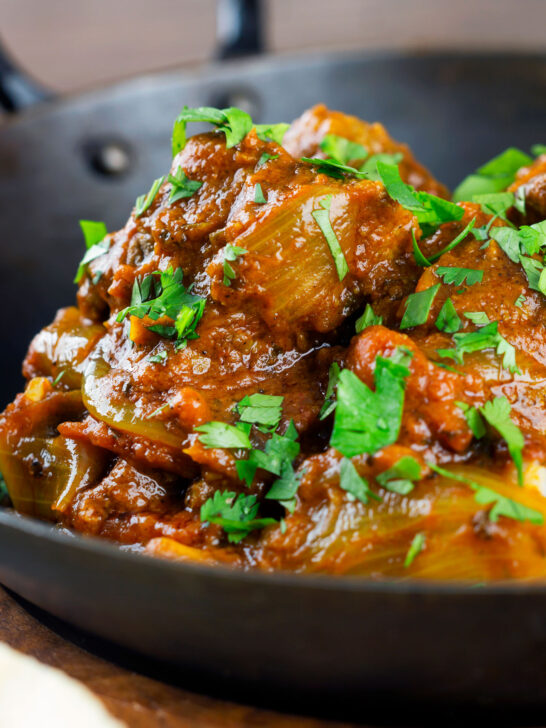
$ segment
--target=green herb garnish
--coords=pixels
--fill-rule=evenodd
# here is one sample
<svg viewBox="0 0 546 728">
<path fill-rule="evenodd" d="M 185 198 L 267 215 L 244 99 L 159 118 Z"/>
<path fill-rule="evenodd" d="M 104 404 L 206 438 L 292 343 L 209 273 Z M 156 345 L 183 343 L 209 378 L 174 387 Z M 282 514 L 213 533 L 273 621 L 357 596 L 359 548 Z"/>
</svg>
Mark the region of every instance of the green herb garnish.
<svg viewBox="0 0 546 728">
<path fill-rule="evenodd" d="M 154 201 L 162 185 L 165 180 L 165 176 L 155 179 L 147 195 L 142 195 L 137 198 L 135 204 L 135 218 L 139 218 L 147 211 Z"/>
<path fill-rule="evenodd" d="M 105 239 L 108 233 L 105 222 L 85 220 L 80 220 L 79 223 L 84 236 L 86 248 L 86 252 L 79 264 L 74 283 L 79 283 L 83 277 L 88 264 L 93 260 L 107 252 L 109 248 L 109 241 Z"/>
<path fill-rule="evenodd" d="M 329 215 L 332 199 L 331 193 L 319 201 L 320 210 L 316 210 L 311 213 L 321 230 L 327 242 L 333 257 L 339 280 L 342 281 L 348 272 L 348 266 L 344 255 L 338 240 L 332 227 Z"/>
<path fill-rule="evenodd" d="M 439 312 L 435 324 L 438 330 L 448 333 L 456 333 L 461 327 L 461 320 L 457 313 L 453 303 L 450 298 L 447 298 Z"/>
<path fill-rule="evenodd" d="M 368 155 L 368 150 L 363 146 L 346 138 L 332 134 L 327 134 L 320 143 L 321 150 L 330 158 L 344 165 L 348 164 L 351 161 L 364 160 Z"/>
<path fill-rule="evenodd" d="M 184 148 L 186 141 L 186 125 L 190 122 L 205 122 L 213 124 L 226 134 L 226 147 L 230 148 L 241 142 L 252 128 L 253 123 L 249 114 L 235 107 L 220 109 L 209 107 L 188 108 L 186 105 L 174 122 L 172 138 L 172 153 L 173 157 Z"/>
<path fill-rule="evenodd" d="M 481 439 L 486 433 L 485 425 L 479 411 L 476 407 L 469 405 L 465 402 L 457 401 L 456 404 L 463 412 L 468 425 L 473 434 L 477 439 Z"/>
<path fill-rule="evenodd" d="M 408 551 L 404 561 L 404 568 L 408 568 L 423 549 L 425 544 L 425 534 L 419 531 L 414 537 Z"/>
<path fill-rule="evenodd" d="M 182 168 L 179 165 L 174 175 L 169 174 L 167 180 L 172 184 L 169 200 L 169 205 L 181 199 L 191 197 L 203 184 L 203 182 L 195 180 L 190 180 Z"/>
<path fill-rule="evenodd" d="M 482 282 L 484 270 L 481 270 L 449 266 L 440 266 L 435 271 L 435 273 L 438 277 L 443 278 L 445 284 L 449 285 L 462 286 L 465 282 L 470 286 Z"/>
<path fill-rule="evenodd" d="M 273 125 L 261 124 L 255 125 L 256 134 L 261 140 L 266 142 L 271 141 L 275 142 L 280 146 L 282 146 L 285 133 L 289 128 L 291 124 L 285 123 L 271 124 Z"/>
<path fill-rule="evenodd" d="M 356 333 L 361 333 L 366 327 L 377 325 L 381 325 L 383 321 L 383 317 L 375 314 L 371 305 L 367 303 L 364 313 L 356 320 L 355 325 L 355 329 Z"/>
<path fill-rule="evenodd" d="M 335 391 L 341 370 L 337 362 L 333 362 L 329 368 L 329 378 L 327 388 L 325 395 L 325 400 L 321 408 L 319 415 L 319 419 L 322 420 L 329 416 L 334 410 L 336 406 Z"/>
<path fill-rule="evenodd" d="M 201 507 L 200 518 L 203 523 L 210 523 L 221 526 L 228 535 L 228 542 L 237 543 L 248 536 L 251 532 L 278 523 L 273 518 L 257 518 L 258 506 L 256 495 L 237 494 L 230 491 L 216 491 Z"/>
<path fill-rule="evenodd" d="M 280 422 L 282 415 L 282 408 L 283 396 L 278 396 L 256 393 L 251 395 L 243 397 L 236 406 L 236 410 L 239 415 L 240 419 L 244 422 L 250 423 L 269 428 L 276 429 Z"/>
<path fill-rule="evenodd" d="M 464 354 L 480 351 L 490 348 L 495 348 L 497 354 L 503 356 L 503 367 L 507 369 L 512 373 L 520 373 L 516 363 L 515 349 L 498 331 L 498 322 L 494 321 L 474 332 L 466 333 L 457 333 L 452 336 L 455 343 L 455 349 L 440 349 L 436 352 L 442 357 L 450 357 L 462 365 Z"/>
<path fill-rule="evenodd" d="M 248 250 L 238 246 L 230 244 L 227 244 L 224 249 L 223 254 L 223 285 L 230 286 L 232 280 L 236 279 L 236 275 L 234 270 L 230 263 L 236 261 L 238 257 L 247 254 Z"/>
<path fill-rule="evenodd" d="M 349 499 L 354 500 L 356 499 L 365 504 L 368 504 L 370 498 L 378 501 L 382 500 L 380 496 L 374 493 L 370 488 L 366 479 L 360 476 L 352 462 L 348 458 L 343 458 L 340 464 L 340 487 L 349 494 Z"/>
<path fill-rule="evenodd" d="M 421 465 L 413 456 L 403 456 L 390 468 L 377 475 L 376 480 L 381 486 L 390 491 L 398 494 L 405 495 L 411 492 L 414 488 L 415 482 L 421 479 Z"/>
<path fill-rule="evenodd" d="M 480 326 L 489 324 L 490 321 L 486 313 L 481 311 L 479 312 L 465 312 L 463 315 L 475 324 Z"/>
<path fill-rule="evenodd" d="M 263 193 L 262 188 L 260 183 L 256 183 L 255 188 L 254 198 L 254 202 L 258 204 L 265 204 L 267 201 Z"/>
<path fill-rule="evenodd" d="M 440 287 L 439 283 L 427 289 L 410 295 L 406 298 L 405 307 L 405 311 L 400 325 L 400 329 L 405 329 L 420 325 L 426 322 L 434 299 Z"/>
<path fill-rule="evenodd" d="M 520 430 L 511 419 L 510 414 L 511 408 L 508 399 L 504 396 L 498 396 L 492 401 L 486 402 L 484 406 L 480 408 L 480 412 L 490 425 L 498 431 L 505 441 L 511 456 L 517 468 L 519 485 L 523 486 L 523 461 L 522 452 L 524 445 L 524 437 Z"/>
<path fill-rule="evenodd" d="M 410 373 L 408 366 L 412 357 L 412 352 L 399 346 L 392 358 L 376 357 L 374 375 L 375 391 L 370 390 L 352 371 L 345 369 L 340 372 L 337 389 L 337 402 L 333 429 L 329 444 L 346 457 L 351 457 L 363 453 L 372 453 L 396 441 L 400 430 L 404 400 L 406 380 Z"/>
<path fill-rule="evenodd" d="M 412 228 L 412 235 L 414 255 L 416 261 L 418 265 L 425 267 L 432 265 L 433 262 L 437 260 L 445 253 L 449 252 L 461 243 L 474 228 L 475 222 L 475 218 L 473 218 L 466 226 L 444 249 L 433 255 L 430 258 L 426 258 L 419 248 L 415 236 L 414 230 Z"/>
<path fill-rule="evenodd" d="M 476 195 L 499 192 L 507 187 L 514 181 L 516 173 L 521 167 L 529 164 L 533 159 L 517 148 L 509 148 L 479 168 L 475 172 L 464 179 L 454 191 L 453 198 L 456 201 L 468 200 L 473 201 Z"/>
<path fill-rule="evenodd" d="M 274 155 L 264 152 L 260 157 L 257 163 L 256 168 L 260 167 L 268 161 L 274 160 L 278 158 L 279 156 L 278 154 Z"/>
<path fill-rule="evenodd" d="M 251 449 L 251 445 L 248 433 L 245 427 L 231 425 L 223 422 L 213 421 L 194 428 L 200 433 L 199 438 L 200 442 L 207 448 L 246 449 Z"/>
</svg>

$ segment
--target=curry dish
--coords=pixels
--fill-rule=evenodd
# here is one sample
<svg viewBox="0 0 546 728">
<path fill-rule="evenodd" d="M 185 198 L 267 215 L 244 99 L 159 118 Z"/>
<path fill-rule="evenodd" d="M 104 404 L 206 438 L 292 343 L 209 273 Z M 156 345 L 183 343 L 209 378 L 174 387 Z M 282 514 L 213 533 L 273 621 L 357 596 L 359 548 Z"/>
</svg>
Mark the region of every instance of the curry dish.
<svg viewBox="0 0 546 728">
<path fill-rule="evenodd" d="M 486 580 L 544 577 L 546 562 L 546 147 L 538 144 L 529 153 L 510 147 L 465 179 L 453 195 L 380 126 L 316 106 L 291 124 L 256 125 L 241 109 L 184 108 L 174 124 L 172 169 L 137 200 L 125 227 L 109 234 L 102 222 L 80 221 L 87 249 L 77 272 L 77 306 L 66 307 L 32 342 L 23 365 L 26 387 L 0 418 L 0 467 L 15 510 L 58 523 L 58 527 L 96 535 L 160 557 L 249 568 L 385 577 Z M 215 129 L 186 138 L 189 122 L 209 122 Z"/>
</svg>

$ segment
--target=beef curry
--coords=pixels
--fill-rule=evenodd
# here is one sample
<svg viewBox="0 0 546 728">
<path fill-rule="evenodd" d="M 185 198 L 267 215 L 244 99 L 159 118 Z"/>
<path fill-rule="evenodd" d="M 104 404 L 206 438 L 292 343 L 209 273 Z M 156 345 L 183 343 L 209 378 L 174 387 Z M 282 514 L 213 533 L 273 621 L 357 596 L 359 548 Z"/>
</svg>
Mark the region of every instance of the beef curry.
<svg viewBox="0 0 546 728">
<path fill-rule="evenodd" d="M 452 198 L 403 144 L 393 141 L 383 127 L 317 106 L 291 124 L 257 125 L 239 109 L 184 108 L 174 125 L 172 169 L 138 199 L 124 228 L 109 234 L 102 222 L 81 221 L 87 249 L 76 275 L 78 304 L 59 311 L 54 321 L 35 337 L 23 364 L 26 387 L 0 418 L 0 466 L 15 510 L 162 557 L 249 568 L 368 576 L 487 580 L 546 576 L 546 252 L 546 148 L 537 145 L 533 156 L 511 147 L 460 183 Z M 216 130 L 185 138 L 188 123 L 211 122 Z"/>
</svg>

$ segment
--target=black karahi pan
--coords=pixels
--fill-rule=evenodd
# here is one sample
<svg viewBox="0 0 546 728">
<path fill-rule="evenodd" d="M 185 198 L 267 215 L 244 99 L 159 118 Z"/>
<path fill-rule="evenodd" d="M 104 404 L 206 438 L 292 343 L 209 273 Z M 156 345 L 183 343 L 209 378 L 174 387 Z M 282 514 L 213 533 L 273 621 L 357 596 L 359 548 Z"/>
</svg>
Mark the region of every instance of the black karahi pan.
<svg viewBox="0 0 546 728">
<path fill-rule="evenodd" d="M 151 658 L 172 664 L 171 678 L 192 674 L 214 681 L 228 680 L 245 685 L 244 698 L 251 701 L 258 691 L 273 704 L 288 695 L 329 703 L 339 715 L 350 705 L 368 706 L 371 699 L 387 713 L 401 700 L 425 705 L 440 704 L 535 709 L 546 707 L 546 587 L 521 583 L 477 587 L 273 574 L 235 572 L 220 568 L 166 562 L 126 552 L 99 540 L 56 532 L 51 526 L 0 511 L 0 581 L 26 599 L 75 626 Z M 45 99 L 4 59 L 0 64 L 0 101 L 13 111 L 40 96 L 42 101 L 0 126 L 0 288 L 2 295 L 0 382 L 3 405 L 21 388 L 20 363 L 32 335 L 53 318 L 56 308 L 74 301 L 72 278 L 83 249 L 78 228 L 79 218 L 105 220 L 110 230 L 123 225 L 135 198 L 169 167 L 171 123 L 182 105 L 245 105 L 259 122 L 291 120 L 315 102 L 384 123 L 395 138 L 409 143 L 419 159 L 450 186 L 503 148 L 546 142 L 546 55 L 436 53 L 307 55 L 289 58 L 250 57 L 192 71 L 176 71 L 149 76 L 64 100 Z M 242 36 L 232 50 L 257 50 L 257 35 Z"/>
</svg>

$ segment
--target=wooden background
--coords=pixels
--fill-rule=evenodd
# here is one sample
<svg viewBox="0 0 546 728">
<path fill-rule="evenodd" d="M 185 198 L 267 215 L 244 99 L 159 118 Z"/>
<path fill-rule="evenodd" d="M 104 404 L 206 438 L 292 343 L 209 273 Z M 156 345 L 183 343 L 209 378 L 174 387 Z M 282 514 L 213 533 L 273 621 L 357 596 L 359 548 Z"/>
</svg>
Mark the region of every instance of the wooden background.
<svg viewBox="0 0 546 728">
<path fill-rule="evenodd" d="M 59 91 L 69 91 L 171 66 L 206 61 L 214 55 L 217 0 L 0 0 L 0 34 L 13 55 L 44 83 Z M 275 52 L 313 49 L 418 47 L 521 48 L 546 50 L 546 0 L 266 0 L 268 47 Z"/>
</svg>

